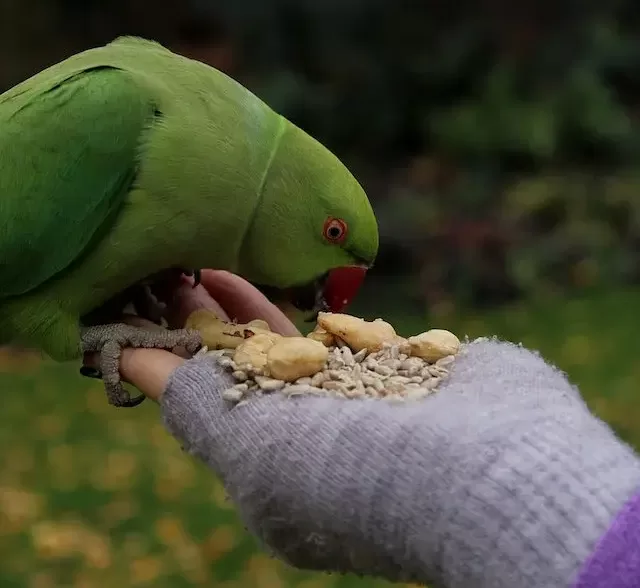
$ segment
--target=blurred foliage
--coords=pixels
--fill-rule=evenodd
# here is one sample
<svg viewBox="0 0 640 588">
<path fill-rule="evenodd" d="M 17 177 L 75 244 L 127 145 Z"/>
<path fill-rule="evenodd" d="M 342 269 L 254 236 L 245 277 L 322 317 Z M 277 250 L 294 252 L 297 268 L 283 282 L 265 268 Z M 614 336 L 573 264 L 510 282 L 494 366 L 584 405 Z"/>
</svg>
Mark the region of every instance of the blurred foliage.
<svg viewBox="0 0 640 588">
<path fill-rule="evenodd" d="M 110 588 L 114 586 L 168 588 L 211 586 L 226 588 L 390 588 L 392 584 L 349 576 L 298 572 L 267 556 L 245 529 L 220 484 L 202 464 L 184 453 L 161 425 L 157 407 L 149 402 L 134 410 L 113 409 L 106 404 L 100 383 L 78 377 L 76 365 L 53 364 L 25 354 L 0 356 L 0 389 L 4 392 L 0 414 L 0 528 L 0 586 L 8 588 Z M 640 368 L 636 355 L 637 326 L 640 319 L 639 290 L 586 297 L 561 304 L 512 305 L 498 312 L 461 314 L 443 324 L 435 324 L 472 337 L 496 334 L 538 350 L 562 369 L 579 385 L 590 407 L 636 448 L 640 448 L 640 405 L 637 400 L 637 384 Z M 381 312 L 404 336 L 423 330 L 426 321 L 419 311 L 411 312 L 402 295 L 395 297 L 395 304 L 368 308 L 368 294 L 354 311 L 372 320 Z M 402 292 L 403 285 L 385 282 L 392 292 Z"/>
<path fill-rule="evenodd" d="M 637 25 L 640 12 L 631 2 L 591 3 L 568 1 L 548 6 L 529 2 L 514 8 L 505 2 L 488 1 L 458 4 L 431 1 L 267 2 L 244 0 L 218 12 L 243 55 L 234 72 L 263 98 L 335 150 L 356 172 L 374 199 L 384 239 L 379 271 L 398 271 L 398 259 L 406 259 L 406 268 L 420 276 L 416 294 L 434 308 L 452 299 L 467 304 L 491 304 L 522 296 L 539 296 L 571 289 L 637 282 L 640 272 L 636 153 L 640 145 L 637 111 L 640 56 Z"/>
<path fill-rule="evenodd" d="M 640 145 L 637 104 L 640 90 L 639 8 L 629 0 L 610 2 L 508 3 L 504 0 L 459 3 L 409 0 L 232 0 L 177 2 L 170 0 L 113 0 L 107 4 L 97 0 L 0 0 L 1 53 L 0 87 L 10 85 L 69 54 L 127 33 L 150 37 L 226 71 L 332 149 L 351 167 L 373 198 L 384 238 L 377 273 L 408 271 L 420 276 L 415 293 L 432 307 L 454 301 L 473 304 L 494 304 L 522 296 L 538 296 L 580 287 L 636 282 L 640 276 L 636 154 Z"/>
<path fill-rule="evenodd" d="M 640 7 L 629 0 L 538 2 L 411 0 L 192 0 L 181 3 L 171 0 L 0 0 L 0 91 L 71 54 L 129 33 L 147 37 L 222 69 L 331 148 L 349 165 L 371 195 L 380 223 L 382 245 L 379 260 L 353 312 L 368 317 L 384 316 L 405 333 L 423 330 L 425 323 L 474 336 L 494 333 L 537 349 L 569 373 L 596 412 L 636 447 L 640 447 L 636 356 L 638 292 L 622 290 L 640 279 L 640 170 L 638 166 L 640 83 Z M 0 423 L 0 586 L 26 588 L 129 586 L 171 587 L 213 585 L 223 588 L 345 588 L 386 586 L 369 580 L 295 572 L 265 557 L 247 533 L 210 472 L 184 455 L 159 424 L 156 407 L 144 405 L 133 412 L 108 409 L 98 384 L 77 378 L 75 366 L 54 365 L 8 351 L 0 359 L 0 389 L 4 392 Z M 469 311 L 469 307 L 511 302 L 499 311 Z M 569 302 L 558 300 L 557 294 L 580 290 L 582 297 Z"/>
</svg>

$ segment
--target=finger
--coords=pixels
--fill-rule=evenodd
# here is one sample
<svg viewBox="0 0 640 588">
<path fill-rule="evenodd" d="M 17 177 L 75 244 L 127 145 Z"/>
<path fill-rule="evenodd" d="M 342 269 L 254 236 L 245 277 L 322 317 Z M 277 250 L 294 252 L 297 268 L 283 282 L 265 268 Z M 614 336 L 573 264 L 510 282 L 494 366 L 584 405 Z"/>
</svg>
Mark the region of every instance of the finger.
<svg viewBox="0 0 640 588">
<path fill-rule="evenodd" d="M 167 385 L 169 379 L 174 370 L 187 360 L 173 353 L 158 349 L 128 349 L 123 350 L 120 359 L 120 372 L 123 379 L 134 386 L 149 398 L 156 402 L 159 401 Z"/>
<path fill-rule="evenodd" d="M 137 315 L 125 313 L 116 321 L 138 327 L 149 329 L 163 329 L 163 327 L 152 322 Z M 83 365 L 97 369 L 100 369 L 100 356 L 99 352 L 92 352 L 88 353 L 85 353 L 83 357 Z"/>
<path fill-rule="evenodd" d="M 299 336 L 300 332 L 281 310 L 267 299 L 258 289 L 242 278 L 229 272 L 216 270 L 202 270 L 201 275 L 201 284 L 207 291 L 225 310 L 228 315 L 239 322 L 245 323 L 255 319 L 261 319 L 266 321 L 272 330 L 286 336 Z"/>
<path fill-rule="evenodd" d="M 124 348 L 120 358 L 120 372 L 123 380 L 137 386 L 136 382 L 130 379 L 132 375 L 136 380 L 141 381 L 144 388 L 138 388 L 147 395 L 157 393 L 153 385 L 159 379 L 153 376 L 153 370 L 158 371 L 158 378 L 167 372 L 164 368 L 160 368 L 160 360 L 163 359 L 169 367 L 176 363 L 176 356 L 180 362 L 184 358 L 191 358 L 190 354 L 183 347 L 176 347 L 171 352 L 157 349 L 150 350 L 146 349 Z M 165 328 L 139 316 L 125 313 L 117 321 L 150 330 L 163 330 Z M 83 365 L 100 370 L 100 352 L 92 352 L 83 354 Z M 128 366 L 132 364 L 135 368 L 134 373 Z M 144 359 L 149 359 L 148 364 L 144 363 Z M 150 355 L 148 351 L 154 351 Z"/>
<path fill-rule="evenodd" d="M 182 328 L 190 314 L 199 309 L 206 309 L 211 310 L 217 314 L 222 320 L 229 321 L 229 317 L 221 305 L 215 300 L 212 297 L 202 285 L 193 288 L 192 284 L 185 280 L 183 284 L 176 290 L 171 304 L 167 308 L 166 318 L 170 328 Z"/>
</svg>

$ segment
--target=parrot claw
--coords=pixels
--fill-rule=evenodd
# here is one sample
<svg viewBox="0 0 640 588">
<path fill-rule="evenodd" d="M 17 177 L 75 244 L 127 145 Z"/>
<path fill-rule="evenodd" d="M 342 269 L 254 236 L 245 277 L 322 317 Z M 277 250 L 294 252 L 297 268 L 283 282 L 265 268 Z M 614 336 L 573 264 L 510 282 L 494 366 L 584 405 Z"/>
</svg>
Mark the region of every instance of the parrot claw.
<svg viewBox="0 0 640 588">
<path fill-rule="evenodd" d="M 138 348 L 156 348 L 170 350 L 176 347 L 184 347 L 190 355 L 194 355 L 202 346 L 202 340 L 200 334 L 196 331 L 184 329 L 170 330 L 151 330 L 120 323 L 95 326 L 84 328 L 82 332 L 82 346 L 85 353 L 96 352 L 100 353 L 100 370 L 84 366 L 80 369 L 80 374 L 86 377 L 99 378 L 103 380 L 105 389 L 109 404 L 118 407 L 136 407 L 145 400 L 144 394 L 132 399 L 122 384 L 119 371 L 119 362 L 122 351 L 125 347 Z"/>
<path fill-rule="evenodd" d="M 84 365 L 80 367 L 79 371 L 82 376 L 95 379 L 102 379 L 102 375 L 101 371 L 95 368 Z"/>
<path fill-rule="evenodd" d="M 194 290 L 201 282 L 201 270 L 199 269 L 194 269 L 196 270 L 191 270 L 183 272 L 185 275 L 189 276 L 193 276 L 194 280 L 193 286 Z"/>
</svg>

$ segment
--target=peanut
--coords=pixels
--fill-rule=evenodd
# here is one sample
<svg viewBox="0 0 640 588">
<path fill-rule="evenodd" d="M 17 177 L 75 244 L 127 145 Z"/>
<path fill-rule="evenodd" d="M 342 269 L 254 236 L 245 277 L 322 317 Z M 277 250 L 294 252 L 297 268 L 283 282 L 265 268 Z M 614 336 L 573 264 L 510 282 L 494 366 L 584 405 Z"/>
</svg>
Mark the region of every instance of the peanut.
<svg viewBox="0 0 640 588">
<path fill-rule="evenodd" d="M 266 364 L 271 375 L 276 378 L 290 382 L 306 376 L 312 376 L 323 369 L 329 353 L 328 349 L 321 343 L 308 338 L 298 337 L 286 337 L 277 342 L 267 351 Z"/>
</svg>

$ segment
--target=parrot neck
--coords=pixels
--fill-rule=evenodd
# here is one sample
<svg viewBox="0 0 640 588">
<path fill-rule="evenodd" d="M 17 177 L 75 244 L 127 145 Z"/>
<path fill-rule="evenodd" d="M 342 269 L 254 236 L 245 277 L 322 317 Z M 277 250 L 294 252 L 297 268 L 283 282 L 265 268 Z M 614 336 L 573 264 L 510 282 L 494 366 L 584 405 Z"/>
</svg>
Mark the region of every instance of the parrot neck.
<svg viewBox="0 0 640 588">
<path fill-rule="evenodd" d="M 260 206 L 262 202 L 266 184 L 283 137 L 287 129 L 287 121 L 282 115 L 278 115 L 278 121 L 275 136 L 273 140 L 267 161 L 259 183 L 251 214 L 247 218 L 246 222 L 239 245 L 239 249 L 235 258 L 238 262 L 235 271 L 242 273 L 242 268 L 246 266 L 248 261 L 246 247 L 248 241 L 247 237 L 252 228 Z"/>
</svg>

